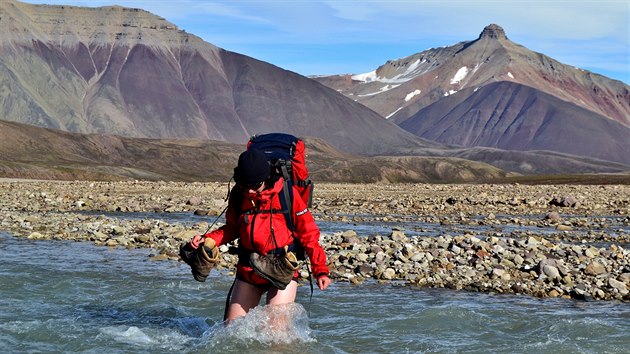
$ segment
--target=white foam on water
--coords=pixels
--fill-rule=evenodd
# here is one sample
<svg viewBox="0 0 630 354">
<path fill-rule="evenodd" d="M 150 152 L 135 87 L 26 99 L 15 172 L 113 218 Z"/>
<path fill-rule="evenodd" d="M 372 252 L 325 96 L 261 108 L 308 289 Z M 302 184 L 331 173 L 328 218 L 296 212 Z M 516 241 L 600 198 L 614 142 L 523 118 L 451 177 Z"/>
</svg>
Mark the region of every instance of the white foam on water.
<svg viewBox="0 0 630 354">
<path fill-rule="evenodd" d="M 116 326 L 114 327 L 106 327 L 101 329 L 101 333 L 109 336 L 113 338 L 114 340 L 130 344 L 136 344 L 140 345 L 153 344 L 155 341 L 146 334 L 139 328 L 135 326 L 128 327 L 126 326 Z"/>
<path fill-rule="evenodd" d="M 220 328 L 210 334 L 210 340 L 216 345 L 227 342 L 234 343 L 236 340 L 240 345 L 257 344 L 270 345 L 304 343 L 317 341 L 311 335 L 311 330 L 308 325 L 308 316 L 306 311 L 302 305 L 295 303 L 291 304 L 260 306 L 253 309 L 245 316 L 234 321 L 228 325 Z"/>
<path fill-rule="evenodd" d="M 129 326 L 121 325 L 119 326 L 111 326 L 101 328 L 99 337 L 102 335 L 110 338 L 117 342 L 145 348 L 180 349 L 194 339 L 173 330 L 148 328 L 140 328 L 136 326 Z"/>
<path fill-rule="evenodd" d="M 11 321 L 3 323 L 0 323 L 0 330 L 9 332 L 17 334 L 27 333 L 39 328 L 42 326 L 43 322 L 38 320 L 32 321 Z"/>
</svg>

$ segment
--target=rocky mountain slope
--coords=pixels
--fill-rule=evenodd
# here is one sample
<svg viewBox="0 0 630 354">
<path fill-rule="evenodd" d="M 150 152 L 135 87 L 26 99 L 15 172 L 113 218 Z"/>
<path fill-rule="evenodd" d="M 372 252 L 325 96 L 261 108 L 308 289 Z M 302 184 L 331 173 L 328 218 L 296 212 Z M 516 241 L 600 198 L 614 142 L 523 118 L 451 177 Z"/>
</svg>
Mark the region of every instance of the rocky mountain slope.
<svg viewBox="0 0 630 354">
<path fill-rule="evenodd" d="M 254 59 L 218 48 L 146 11 L 115 6 L 94 8 L 24 4 L 13 0 L 0 1 L 0 92 L 0 119 L 82 133 L 114 134 L 128 137 L 213 139 L 230 142 L 244 142 L 253 134 L 278 131 L 319 137 L 346 151 L 372 154 L 392 152 L 402 147 L 435 146 L 439 144 L 422 141 L 391 123 L 383 121 L 376 113 L 320 84 L 297 74 Z"/>
<path fill-rule="evenodd" d="M 621 82 L 563 64 L 542 54 L 531 51 L 509 40 L 502 28 L 496 25 L 489 25 L 481 33 L 478 39 L 440 48 L 427 50 L 401 59 L 389 61 L 373 72 L 359 75 L 344 75 L 313 78 L 363 104 L 419 136 L 440 142 L 465 146 L 482 146 L 516 150 L 549 150 L 627 163 L 630 137 L 630 87 Z M 518 99 L 505 91 L 509 87 L 509 91 L 518 91 Z M 512 124 L 517 116 L 519 124 Z"/>
</svg>

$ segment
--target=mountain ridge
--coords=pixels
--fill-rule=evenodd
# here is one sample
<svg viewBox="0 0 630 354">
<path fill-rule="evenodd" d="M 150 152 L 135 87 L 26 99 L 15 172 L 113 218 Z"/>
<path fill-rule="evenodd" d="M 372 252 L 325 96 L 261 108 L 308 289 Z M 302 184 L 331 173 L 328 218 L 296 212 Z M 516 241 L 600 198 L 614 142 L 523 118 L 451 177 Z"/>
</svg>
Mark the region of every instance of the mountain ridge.
<svg viewBox="0 0 630 354">
<path fill-rule="evenodd" d="M 371 154 L 389 153 L 405 147 L 439 146 L 441 144 L 420 139 L 389 122 L 385 122 L 373 111 L 308 78 L 249 57 L 221 49 L 179 29 L 163 19 L 142 10 L 117 7 L 91 8 L 23 4 L 13 0 L 0 2 L 0 27 L 7 35 L 0 38 L 0 87 L 11 93 L 6 97 L 0 97 L 2 119 L 81 133 L 95 133 L 147 138 L 209 139 L 243 143 L 252 135 L 275 131 L 320 137 L 349 152 Z M 353 127 L 352 134 L 348 134 L 348 127 Z"/>
<path fill-rule="evenodd" d="M 469 181 L 473 178 L 493 179 L 515 173 L 618 173 L 630 170 L 627 164 L 574 155 L 569 151 L 554 153 L 533 145 L 535 152 L 516 152 L 487 147 L 463 148 L 458 141 L 439 142 L 414 135 L 395 124 L 405 110 L 388 121 L 369 108 L 319 82 L 262 61 L 216 47 L 143 10 L 118 7 L 89 8 L 25 4 L 9 0 L 0 3 L 0 29 L 12 35 L 0 37 L 0 93 L 0 123 L 13 133 L 3 138 L 14 143 L 2 145 L 10 154 L 5 154 L 4 166 L 19 163 L 22 170 L 48 171 L 53 176 L 60 176 L 57 167 L 82 175 L 83 164 L 87 164 L 90 175 L 105 176 L 108 170 L 116 170 L 107 178 L 200 179 L 204 176 L 227 177 L 237 154 L 251 135 L 273 132 L 284 132 L 331 144 L 318 164 L 329 179 L 343 178 L 361 181 Z M 444 48 L 423 58 L 432 70 L 441 70 L 444 53 L 455 55 L 454 49 L 465 51 L 466 41 L 455 48 Z M 221 174 L 200 167 L 199 158 L 216 163 Z M 35 151 L 11 138 L 20 135 L 39 149 Z M 495 29 L 479 37 L 485 41 L 502 35 Z M 456 86 L 469 76 L 459 72 L 452 79 Z M 41 131 L 47 127 L 67 131 L 68 135 Z M 396 66 L 391 64 L 391 86 L 396 85 Z M 420 95 L 407 95 L 414 105 Z M 419 56 L 415 68 L 425 70 Z M 51 140 L 60 146 L 40 141 L 34 137 Z M 6 125 L 2 120 L 29 125 Z M 179 166 L 171 170 L 159 163 Z M 434 96 L 421 97 L 430 104 Z M 50 160 L 40 157 L 51 152 Z M 353 176 L 353 171 L 359 172 L 365 176 Z M 448 95 L 454 100 L 458 92 Z M 73 145 L 72 138 L 82 143 Z M 426 77 L 413 79 L 431 81 Z"/>
<path fill-rule="evenodd" d="M 366 74 L 314 77 L 314 79 L 363 104 L 377 112 L 382 116 L 422 138 L 449 144 L 492 147 L 511 150 L 549 150 L 627 163 L 628 142 L 630 138 L 630 87 L 616 80 L 565 65 L 543 54 L 534 52 L 508 39 L 503 29 L 495 23 L 485 27 L 476 40 L 459 42 L 451 46 L 426 50 L 400 59 L 388 61 L 372 72 Z M 507 132 L 489 130 L 483 133 L 494 137 L 489 140 L 480 140 L 475 144 L 468 143 L 468 136 L 472 133 L 463 127 L 470 123 L 470 112 L 457 107 L 451 97 L 458 96 L 457 102 L 463 102 L 484 88 L 486 96 L 499 96 L 500 92 L 492 93 L 487 87 L 500 88 L 495 84 L 500 82 L 511 83 L 531 88 L 528 92 L 535 97 L 539 93 L 556 98 L 555 118 L 562 121 L 564 125 L 556 124 L 555 130 L 546 135 L 571 135 L 573 140 L 562 146 L 531 140 L 531 144 L 522 144 L 524 140 L 517 138 L 524 133 L 513 129 L 514 138 L 508 138 L 514 145 L 497 143 Z M 434 121 L 421 122 L 437 103 L 445 112 L 458 111 L 458 116 L 449 115 L 451 124 L 461 126 L 456 129 L 448 129 L 452 134 L 447 136 L 442 128 L 440 137 L 426 129 L 420 131 L 416 128 L 420 125 L 430 126 Z M 508 104 L 498 108 L 492 105 L 492 99 L 485 103 L 483 97 L 478 97 L 475 105 L 467 108 L 476 112 L 485 112 L 485 116 L 478 116 L 479 123 L 494 117 L 511 116 L 510 110 L 516 109 Z M 528 116 L 536 120 L 534 111 L 549 112 L 549 99 L 536 101 L 530 108 Z M 592 141 L 591 130 L 574 128 L 587 121 L 589 126 L 601 140 L 602 144 L 595 143 L 588 145 L 589 149 L 577 142 Z M 600 118 L 621 124 L 614 127 Z M 576 120 L 569 119 L 578 111 Z M 451 101 L 447 106 L 443 101 Z"/>
<path fill-rule="evenodd" d="M 583 108 L 569 104 L 553 96 L 524 85 L 503 81 L 487 85 L 468 95 L 454 95 L 433 103 L 399 124 L 403 128 L 422 137 L 447 144 L 467 147 L 480 146 L 496 147 L 502 149 L 526 151 L 531 150 L 545 150 L 561 152 L 630 164 L 630 128 L 603 116 L 596 116 Z M 581 139 L 579 144 L 573 145 L 577 136 Z M 501 108 L 509 105 L 509 109 Z M 583 130 L 589 134 L 581 134 Z"/>
</svg>

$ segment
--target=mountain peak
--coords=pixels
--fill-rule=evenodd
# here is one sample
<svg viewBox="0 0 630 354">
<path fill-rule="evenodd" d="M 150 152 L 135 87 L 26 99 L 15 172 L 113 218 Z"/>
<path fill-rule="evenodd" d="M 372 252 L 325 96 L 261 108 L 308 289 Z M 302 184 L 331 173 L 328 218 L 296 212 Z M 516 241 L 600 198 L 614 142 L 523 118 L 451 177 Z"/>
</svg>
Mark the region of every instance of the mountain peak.
<svg viewBox="0 0 630 354">
<path fill-rule="evenodd" d="M 479 39 L 485 38 L 496 39 L 507 39 L 504 29 L 498 25 L 494 24 L 489 24 L 491 25 L 486 26 L 483 30 L 479 36 Z"/>
</svg>

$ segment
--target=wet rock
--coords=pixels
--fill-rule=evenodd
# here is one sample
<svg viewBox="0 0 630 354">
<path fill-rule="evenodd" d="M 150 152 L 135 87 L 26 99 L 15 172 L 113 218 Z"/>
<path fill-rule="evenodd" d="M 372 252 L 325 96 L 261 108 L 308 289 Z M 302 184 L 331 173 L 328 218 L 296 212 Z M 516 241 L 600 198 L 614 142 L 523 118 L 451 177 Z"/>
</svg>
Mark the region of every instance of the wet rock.
<svg viewBox="0 0 630 354">
<path fill-rule="evenodd" d="M 355 257 L 358 262 L 365 263 L 369 258 L 370 257 L 366 254 L 364 253 L 360 253 L 355 256 L 357 257 Z"/>
<path fill-rule="evenodd" d="M 93 240 L 104 241 L 107 239 L 108 239 L 108 235 L 105 234 L 101 232 L 97 231 L 95 231 L 94 233 L 93 231 L 93 236 L 92 238 Z"/>
<path fill-rule="evenodd" d="M 165 261 L 169 259 L 168 255 L 164 254 L 160 254 L 150 257 L 150 260 L 155 261 Z"/>
<path fill-rule="evenodd" d="M 105 242 L 105 246 L 111 247 L 115 247 L 118 246 L 118 241 L 115 239 L 110 239 Z"/>
<path fill-rule="evenodd" d="M 200 234 L 201 233 L 196 230 L 182 230 L 172 235 L 173 238 L 181 241 L 186 242 L 190 241 L 193 237 Z"/>
<path fill-rule="evenodd" d="M 499 268 L 494 268 L 492 271 L 492 275 L 497 277 L 501 277 L 506 273 L 505 269 Z"/>
<path fill-rule="evenodd" d="M 556 298 L 560 296 L 562 293 L 556 289 L 551 289 L 553 290 L 549 291 L 548 296 L 552 298 Z"/>
</svg>

